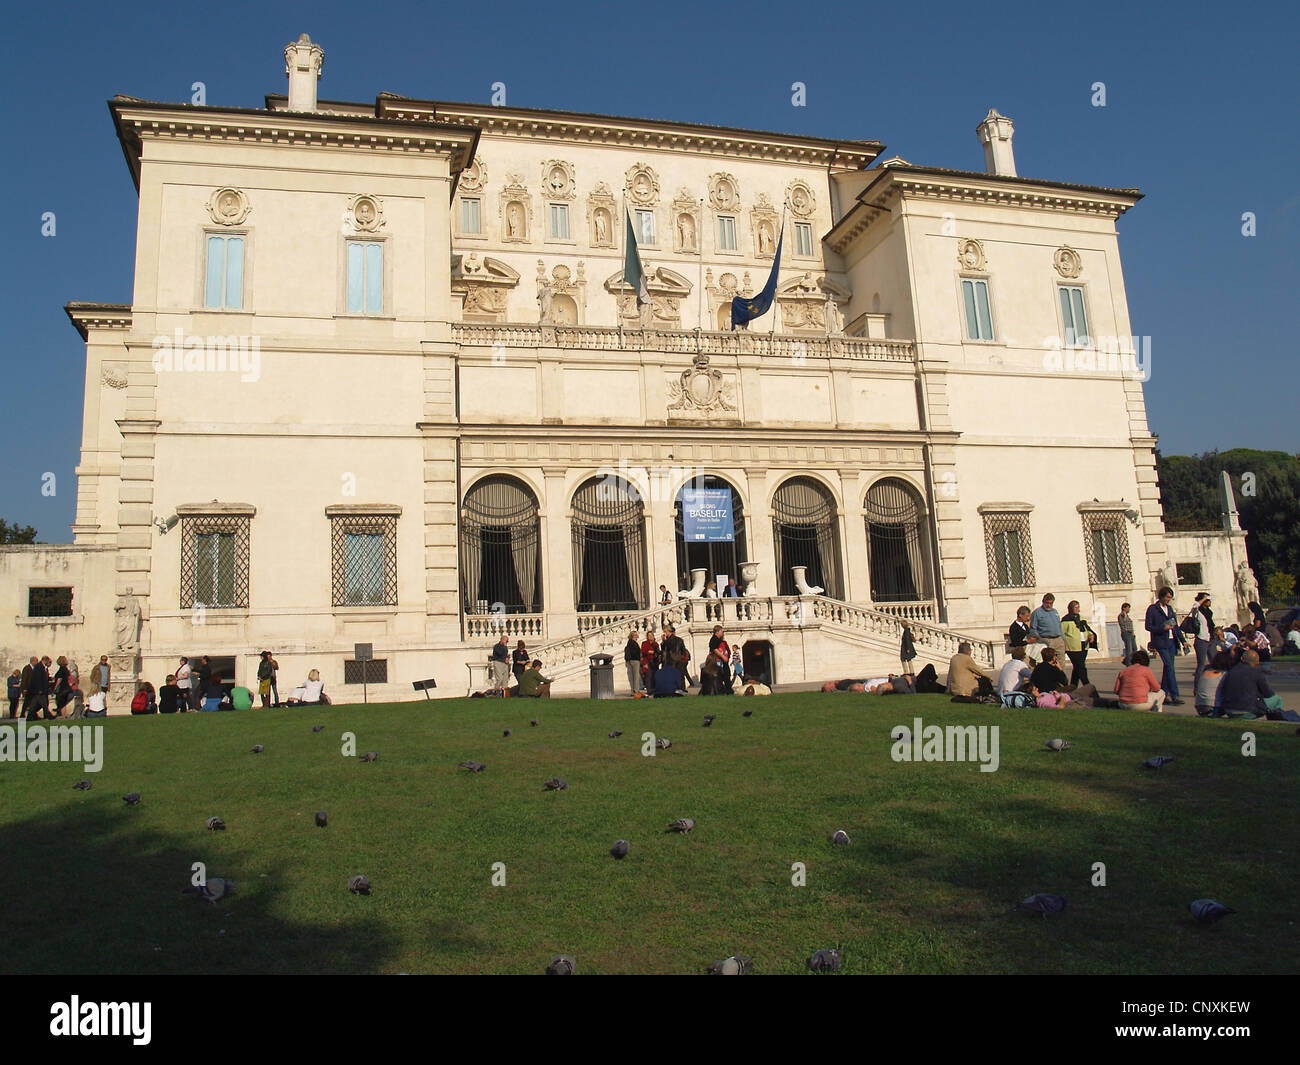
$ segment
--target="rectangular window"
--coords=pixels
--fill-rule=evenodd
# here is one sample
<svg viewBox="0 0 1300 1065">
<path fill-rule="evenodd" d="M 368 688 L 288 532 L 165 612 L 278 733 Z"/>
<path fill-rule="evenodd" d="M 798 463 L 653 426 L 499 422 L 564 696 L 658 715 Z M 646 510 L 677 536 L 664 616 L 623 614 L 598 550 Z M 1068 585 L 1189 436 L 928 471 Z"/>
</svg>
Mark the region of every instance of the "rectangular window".
<svg viewBox="0 0 1300 1065">
<path fill-rule="evenodd" d="M 1123 512 L 1101 512 L 1093 511 L 1082 514 L 1090 584 L 1128 584 L 1132 581 L 1130 560 Z"/>
<path fill-rule="evenodd" d="M 558 239 L 569 239 L 569 231 L 568 208 L 567 204 L 554 204 L 549 204 L 550 237 Z"/>
<path fill-rule="evenodd" d="M 242 309 L 244 253 L 244 238 L 240 236 L 221 236 L 209 234 L 206 240 L 205 296 L 204 305 L 208 308 Z"/>
<path fill-rule="evenodd" d="M 987 561 L 991 588 L 1018 588 L 1033 587 L 1035 583 L 1028 513 L 984 513 Z"/>
<path fill-rule="evenodd" d="M 735 226 L 735 221 L 733 217 L 719 216 L 718 221 L 718 250 L 733 251 L 737 250 Z"/>
<path fill-rule="evenodd" d="M 796 247 L 795 254 L 801 256 L 813 256 L 813 244 L 812 225 L 808 223 L 794 223 L 794 230 Z"/>
<path fill-rule="evenodd" d="M 1084 306 L 1083 289 L 1079 287 L 1067 286 L 1059 286 L 1060 299 L 1066 346 L 1090 346 L 1090 338 Z"/>
<path fill-rule="evenodd" d="M 249 536 L 250 518 L 238 515 L 202 515 L 182 517 L 180 605 L 184 610 L 198 606 L 221 608 L 244 608 L 248 607 Z"/>
<path fill-rule="evenodd" d="M 636 210 L 637 239 L 639 244 L 652 245 L 656 243 L 655 228 L 655 217 L 653 211 L 643 210 Z"/>
<path fill-rule="evenodd" d="M 462 198 L 460 202 L 461 206 L 461 234 L 478 234 L 482 233 L 481 224 L 481 201 L 477 198 Z"/>
<path fill-rule="evenodd" d="M 73 617 L 73 589 L 69 587 L 31 587 L 29 591 L 28 617 Z"/>
<path fill-rule="evenodd" d="M 1202 563 L 1179 563 L 1175 565 L 1178 585 L 1203 585 Z"/>
<path fill-rule="evenodd" d="M 961 279 L 968 340 L 993 340 L 991 321 L 990 304 L 987 281 L 975 279 Z"/>
<path fill-rule="evenodd" d="M 347 246 L 347 309 L 348 313 L 371 314 L 381 314 L 383 310 L 383 243 L 348 241 Z"/>
<path fill-rule="evenodd" d="M 344 665 L 344 684 L 378 684 L 387 683 L 387 659 L 376 659 L 367 661 L 345 660 Z"/>
<path fill-rule="evenodd" d="M 332 602 L 334 606 L 397 606 L 396 515 L 380 514 L 353 514 L 332 517 Z"/>
</svg>

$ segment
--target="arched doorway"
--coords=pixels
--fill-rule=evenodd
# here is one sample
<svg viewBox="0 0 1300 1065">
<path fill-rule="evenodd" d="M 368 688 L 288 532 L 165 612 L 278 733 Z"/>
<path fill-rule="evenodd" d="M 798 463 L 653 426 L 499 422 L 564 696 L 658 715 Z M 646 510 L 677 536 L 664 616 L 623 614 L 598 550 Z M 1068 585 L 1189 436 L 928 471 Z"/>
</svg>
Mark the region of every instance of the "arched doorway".
<svg viewBox="0 0 1300 1065">
<path fill-rule="evenodd" d="M 735 486 L 723 478 L 711 474 L 692 478 L 677 493 L 674 505 L 677 568 L 682 587 L 688 587 L 690 571 L 703 567 L 707 571 L 707 580 L 714 581 L 720 575 L 739 579 L 739 565 L 748 560 L 743 502 Z M 692 535 L 687 538 L 683 501 L 684 495 L 691 498 L 693 506 L 708 505 L 708 493 L 722 493 L 724 501 L 729 493 L 732 538 L 724 539 L 725 522 L 711 520 L 707 513 L 699 520 L 692 520 Z M 724 584 L 720 582 L 717 591 L 721 594 Z"/>
<path fill-rule="evenodd" d="M 798 595 L 792 571 L 795 566 L 806 566 L 806 580 L 809 585 L 823 587 L 828 597 L 843 599 L 841 552 L 836 504 L 828 489 L 813 478 L 795 477 L 784 482 L 777 490 L 773 499 L 774 550 L 779 595 Z"/>
<path fill-rule="evenodd" d="M 648 608 L 645 530 L 643 501 L 637 487 L 613 475 L 589 479 L 576 490 L 572 502 L 572 548 L 575 609 L 581 612 L 630 611 Z"/>
<path fill-rule="evenodd" d="M 469 490 L 464 499 L 460 532 L 461 579 L 465 614 L 470 615 L 493 613 L 541 613 L 543 604 L 540 550 L 540 531 L 537 499 L 529 487 L 518 479 L 503 475 L 493 475 L 476 482 Z"/>
<path fill-rule="evenodd" d="M 925 510 L 920 496 L 912 486 L 896 478 L 887 478 L 873 484 L 867 493 L 864 507 L 868 543 L 871 595 L 873 603 L 926 602 L 933 596 L 929 559 L 929 546 L 925 526 Z"/>
</svg>

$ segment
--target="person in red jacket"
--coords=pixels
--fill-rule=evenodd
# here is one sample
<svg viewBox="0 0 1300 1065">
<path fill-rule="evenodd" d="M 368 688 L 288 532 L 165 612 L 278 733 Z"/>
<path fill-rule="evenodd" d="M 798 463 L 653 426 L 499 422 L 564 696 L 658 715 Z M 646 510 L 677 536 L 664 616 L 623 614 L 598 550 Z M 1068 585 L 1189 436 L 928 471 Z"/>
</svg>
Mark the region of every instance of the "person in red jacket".
<svg viewBox="0 0 1300 1065">
<path fill-rule="evenodd" d="M 656 640 L 653 628 L 647 628 L 646 637 L 641 644 L 641 664 L 643 684 L 647 693 L 653 693 L 655 677 L 661 661 L 661 653 L 660 646 Z"/>
</svg>

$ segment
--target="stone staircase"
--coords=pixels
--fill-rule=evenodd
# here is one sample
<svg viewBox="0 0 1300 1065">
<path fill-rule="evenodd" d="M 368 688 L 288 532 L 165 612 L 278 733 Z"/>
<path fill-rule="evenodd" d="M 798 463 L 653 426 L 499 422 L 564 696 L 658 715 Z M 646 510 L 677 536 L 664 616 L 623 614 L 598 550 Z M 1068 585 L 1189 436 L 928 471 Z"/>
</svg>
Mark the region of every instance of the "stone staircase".
<svg viewBox="0 0 1300 1065">
<path fill-rule="evenodd" d="M 623 687 L 622 652 L 630 629 L 643 633 L 649 625 L 660 635 L 665 624 L 672 624 L 691 650 L 694 664 L 707 652 L 707 641 L 714 625 L 721 624 L 733 646 L 755 639 L 770 640 L 778 655 L 777 682 L 797 679 L 830 679 L 873 671 L 898 672 L 902 621 L 893 614 L 819 595 L 687 600 L 617 617 L 582 633 L 530 647 L 530 655 L 542 660 L 544 672 L 555 679 L 554 692 L 562 695 L 588 691 L 589 656 L 606 653 L 614 659 L 616 691 Z M 917 654 L 916 669 L 933 662 L 942 677 L 960 642 L 970 642 L 974 660 L 989 668 L 996 664 L 994 642 L 929 623 L 913 621 L 911 627 Z M 797 666 L 790 658 L 802 658 Z"/>
</svg>

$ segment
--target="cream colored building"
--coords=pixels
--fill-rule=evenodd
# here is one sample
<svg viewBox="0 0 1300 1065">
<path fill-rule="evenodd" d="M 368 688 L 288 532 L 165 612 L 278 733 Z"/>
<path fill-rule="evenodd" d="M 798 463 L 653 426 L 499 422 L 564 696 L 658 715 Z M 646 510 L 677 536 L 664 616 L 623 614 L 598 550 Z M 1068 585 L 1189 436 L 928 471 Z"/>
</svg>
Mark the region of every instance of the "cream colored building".
<svg viewBox="0 0 1300 1065">
<path fill-rule="evenodd" d="M 913 621 L 922 661 L 945 662 L 963 636 L 992 661 L 1018 604 L 1036 605 L 1046 590 L 1104 621 L 1127 600 L 1144 606 L 1168 558 L 1141 384 L 1151 352 L 1132 340 L 1115 224 L 1141 194 L 1017 176 L 1010 121 L 992 110 L 978 128 L 989 165 L 978 173 L 878 160 L 882 144 L 638 119 L 380 96 L 370 105 L 317 100 L 323 52 L 305 37 L 284 49 L 290 89 L 258 110 L 158 103 L 118 96 L 109 105 L 140 201 L 132 304 L 70 303 L 66 311 L 87 342 L 86 390 L 74 546 L 0 553 L 17 612 L 5 646 L 11 660 L 45 649 L 90 660 L 114 650 L 123 699 L 134 674 L 159 683 L 182 654 L 208 654 L 253 687 L 258 650 L 277 652 L 282 692 L 317 667 L 335 701 L 361 694 L 354 644 L 373 645 L 371 698 L 419 698 L 411 682 L 436 677 L 439 695 L 463 695 L 499 632 L 525 640 L 567 691 L 586 688 L 588 654 L 621 651 L 629 627 L 684 622 L 698 659 L 718 610 L 731 635 L 777 683 L 868 673 L 896 662 L 899 617 Z M 686 545 L 678 528 L 679 490 L 687 484 L 732 490 L 734 543 Z M 729 331 L 730 299 L 761 290 L 783 237 L 776 305 L 747 331 Z M 660 585 L 672 589 L 739 574 L 746 598 L 658 607 Z M 638 228 L 652 303 L 639 311 L 624 281 L 625 213 Z M 30 587 L 72 588 L 71 615 L 26 617 Z"/>
</svg>

